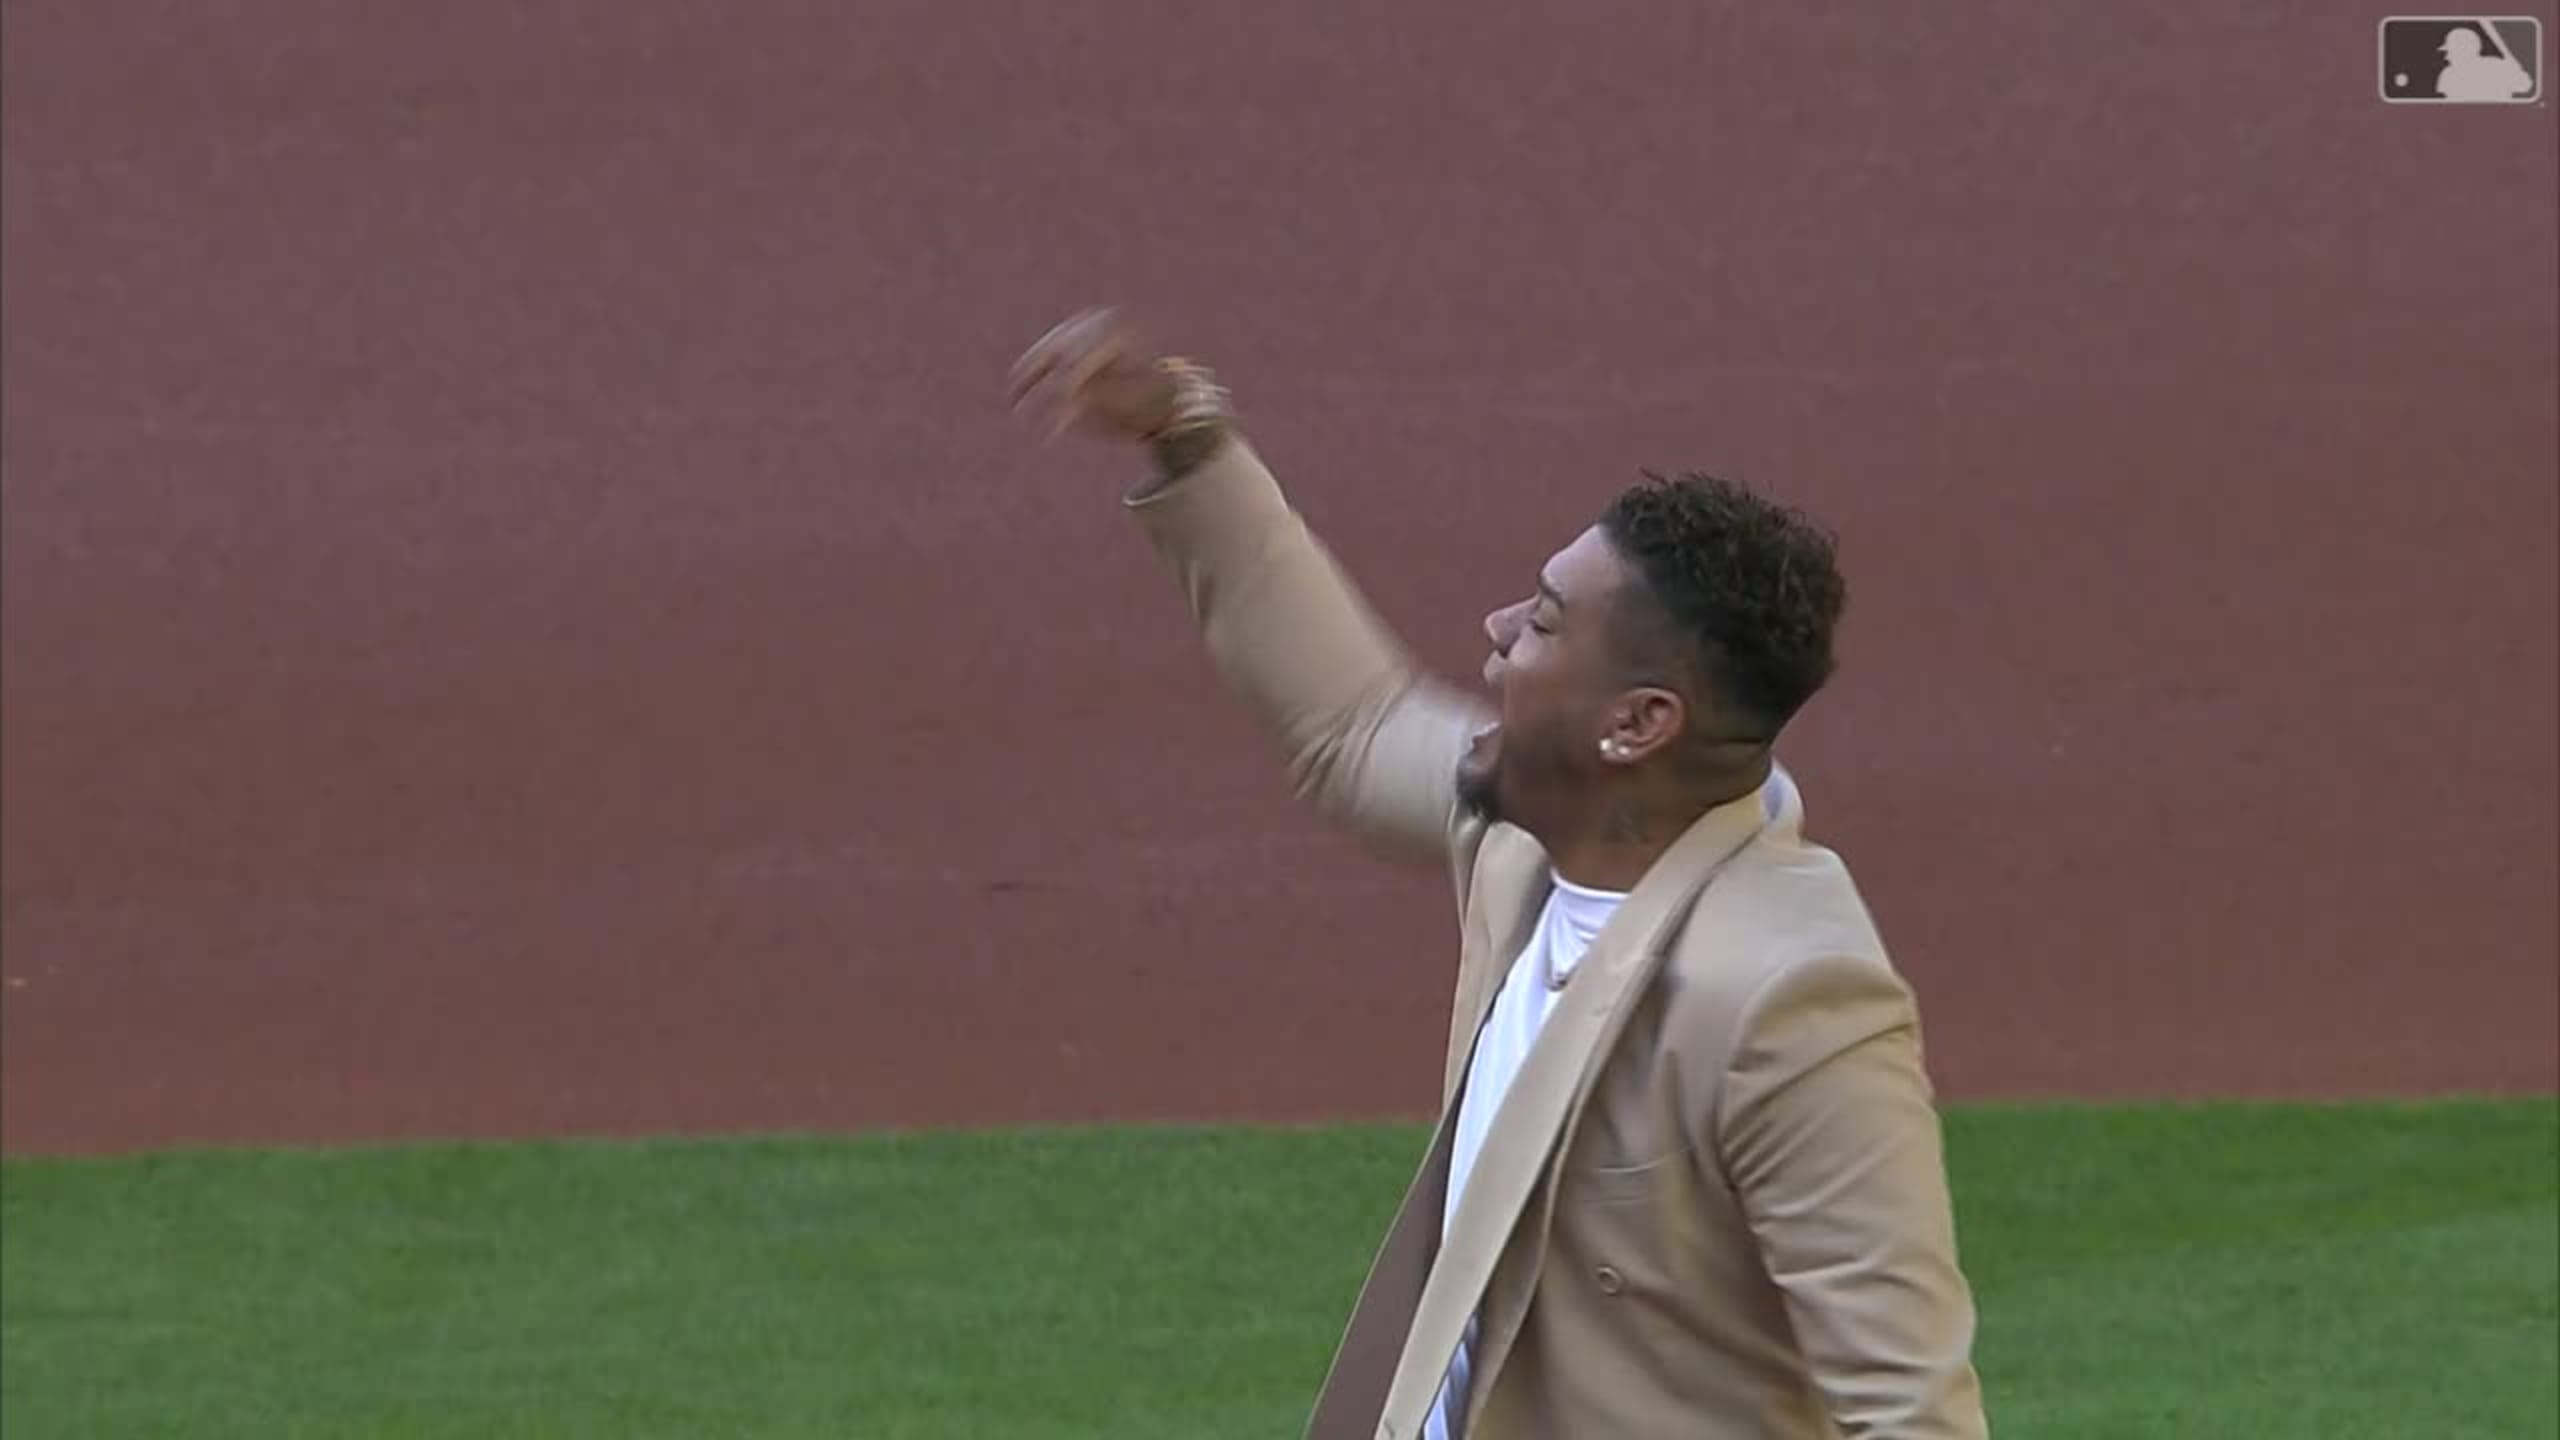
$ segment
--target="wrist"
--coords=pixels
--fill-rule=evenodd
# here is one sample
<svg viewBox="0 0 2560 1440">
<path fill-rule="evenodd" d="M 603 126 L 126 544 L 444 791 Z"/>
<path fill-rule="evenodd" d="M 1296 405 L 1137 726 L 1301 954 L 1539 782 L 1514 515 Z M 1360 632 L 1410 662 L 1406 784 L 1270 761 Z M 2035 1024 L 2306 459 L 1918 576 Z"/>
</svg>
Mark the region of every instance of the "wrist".
<svg viewBox="0 0 2560 1440">
<path fill-rule="evenodd" d="M 1227 389 L 1217 384 L 1210 370 L 1182 356 L 1157 360 L 1155 368 L 1171 383 L 1173 394 L 1164 419 L 1141 438 L 1155 459 L 1159 477 L 1151 490 L 1178 479 L 1213 457 L 1231 435 L 1234 417 Z"/>
<path fill-rule="evenodd" d="M 1158 473 L 1158 484 L 1168 484 L 1188 474 L 1215 456 L 1233 433 L 1231 424 L 1223 419 L 1210 419 L 1178 429 L 1161 432 L 1147 442 Z"/>
</svg>

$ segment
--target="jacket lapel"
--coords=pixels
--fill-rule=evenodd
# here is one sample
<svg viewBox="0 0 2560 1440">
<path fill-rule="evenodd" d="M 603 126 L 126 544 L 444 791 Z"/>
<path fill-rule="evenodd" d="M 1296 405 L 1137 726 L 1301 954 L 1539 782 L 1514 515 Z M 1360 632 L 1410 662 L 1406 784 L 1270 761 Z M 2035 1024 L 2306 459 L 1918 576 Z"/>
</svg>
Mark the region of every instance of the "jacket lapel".
<svg viewBox="0 0 2560 1440">
<path fill-rule="evenodd" d="M 1444 1204 L 1455 1130 L 1453 1106 L 1445 1110 L 1433 1142 L 1374 1261 L 1306 1428 L 1306 1440 L 1368 1440 L 1383 1404 L 1399 1353 L 1432 1260 Z"/>
<path fill-rule="evenodd" d="M 1308 1440 L 1368 1440 L 1373 1434 L 1427 1278 L 1440 1244 L 1461 1089 L 1484 1018 L 1498 993 L 1510 957 L 1522 944 L 1550 887 L 1543 855 L 1534 842 L 1516 834 L 1507 841 L 1497 836 L 1479 850 L 1469 891 L 1487 896 L 1486 905 L 1466 904 L 1440 1121 L 1431 1144 L 1374 1259 L 1304 1433 Z"/>
<path fill-rule="evenodd" d="M 1377 1435 L 1392 1440 L 1417 1435 L 1464 1331 L 1529 1199 L 1549 1166 L 1561 1130 L 1637 995 L 1656 969 L 1658 940 L 1695 897 L 1713 872 L 1760 829 L 1765 815 L 1757 792 L 1703 815 L 1647 873 L 1590 945 L 1513 1082 L 1492 1125 L 1426 1281 L 1386 1398 Z M 1506 970 L 1515 953 L 1488 955 L 1496 972 Z"/>
<path fill-rule="evenodd" d="M 1553 885 L 1545 854 L 1525 833 L 1498 832 L 1480 853 L 1477 889 L 1487 900 L 1470 910 L 1453 1004 L 1443 1090 L 1444 1108 L 1457 1104 L 1480 1031 L 1506 979 L 1511 963 L 1526 943 Z"/>
</svg>

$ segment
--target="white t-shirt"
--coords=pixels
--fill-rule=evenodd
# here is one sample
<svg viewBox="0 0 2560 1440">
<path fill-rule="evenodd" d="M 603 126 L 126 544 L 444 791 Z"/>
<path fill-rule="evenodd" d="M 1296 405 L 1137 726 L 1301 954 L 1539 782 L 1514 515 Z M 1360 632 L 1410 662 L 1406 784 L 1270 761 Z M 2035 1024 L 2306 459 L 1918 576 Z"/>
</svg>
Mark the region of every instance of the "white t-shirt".
<svg viewBox="0 0 2560 1440">
<path fill-rule="evenodd" d="M 1626 894 L 1583 888 L 1553 876 L 1553 886 L 1530 939 L 1512 965 L 1479 1035 L 1459 1104 L 1443 1223 L 1445 1236 L 1483 1142 L 1504 1097 L 1551 1010 L 1555 996 Z M 1478 1324 L 1471 1318 L 1425 1428 L 1425 1440 L 1459 1440 L 1465 1425 L 1464 1409 Z"/>
</svg>

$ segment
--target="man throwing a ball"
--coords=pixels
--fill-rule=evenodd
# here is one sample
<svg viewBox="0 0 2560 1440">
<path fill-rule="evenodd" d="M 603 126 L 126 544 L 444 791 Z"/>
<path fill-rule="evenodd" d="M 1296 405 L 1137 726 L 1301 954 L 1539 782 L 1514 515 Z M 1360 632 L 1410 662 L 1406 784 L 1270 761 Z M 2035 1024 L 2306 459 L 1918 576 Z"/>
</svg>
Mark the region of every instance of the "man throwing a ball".
<svg viewBox="0 0 2560 1440">
<path fill-rule="evenodd" d="M 1013 399 L 1048 407 L 1054 424 L 1140 447 L 1155 472 L 1123 501 L 1180 586 L 1217 669 L 1273 736 L 1302 799 L 1380 845 L 1448 867 L 1462 924 L 1440 1127 L 1370 1272 L 1313 1415 L 1309 1440 L 1632 1440 L 1660 1438 L 1944 1440 L 1988 1434 L 1971 1352 L 1974 1328 L 1916 1010 L 1840 858 L 1804 837 L 1799 793 L 1772 753 L 1782 729 L 1827 681 L 1845 592 L 1828 538 L 1796 514 L 1710 476 L 1647 477 L 1618 494 L 1485 621 L 1487 700 L 1420 672 L 1284 498 L 1205 369 L 1144 354 L 1115 314 L 1087 311 L 1044 336 L 1015 366 Z"/>
</svg>

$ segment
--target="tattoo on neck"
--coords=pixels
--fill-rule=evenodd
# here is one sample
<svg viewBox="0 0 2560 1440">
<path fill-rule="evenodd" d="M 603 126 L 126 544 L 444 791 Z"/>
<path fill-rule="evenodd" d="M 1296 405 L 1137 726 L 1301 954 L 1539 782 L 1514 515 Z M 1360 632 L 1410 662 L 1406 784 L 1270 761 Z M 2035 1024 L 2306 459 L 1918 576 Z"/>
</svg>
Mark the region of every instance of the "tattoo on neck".
<svg viewBox="0 0 2560 1440">
<path fill-rule="evenodd" d="M 1648 843 L 1651 838 L 1651 827 L 1641 806 L 1631 800 L 1615 804 L 1604 819 L 1603 832 L 1605 838 L 1616 843 Z"/>
</svg>

